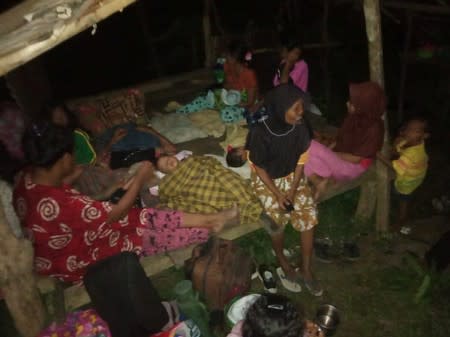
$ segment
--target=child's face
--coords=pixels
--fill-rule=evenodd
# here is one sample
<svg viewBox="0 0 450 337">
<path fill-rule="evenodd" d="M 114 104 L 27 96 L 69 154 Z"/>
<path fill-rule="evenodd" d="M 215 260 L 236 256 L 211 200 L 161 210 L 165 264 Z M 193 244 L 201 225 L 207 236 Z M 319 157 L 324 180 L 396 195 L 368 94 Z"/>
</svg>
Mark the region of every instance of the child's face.
<svg viewBox="0 0 450 337">
<path fill-rule="evenodd" d="M 174 171 L 178 165 L 179 161 L 178 160 L 175 156 L 163 156 L 158 159 L 157 164 L 157 168 L 160 172 L 168 174 Z"/>
<path fill-rule="evenodd" d="M 288 49 L 284 47 L 281 54 L 282 58 L 286 60 L 287 61 L 294 63 L 298 61 L 301 55 L 301 51 L 300 48 L 293 48 L 293 49 L 289 51 Z"/>
<path fill-rule="evenodd" d="M 408 143 L 421 143 L 428 135 L 425 131 L 425 125 L 423 121 L 417 120 L 413 120 L 408 123 L 403 131 L 403 136 Z"/>
</svg>

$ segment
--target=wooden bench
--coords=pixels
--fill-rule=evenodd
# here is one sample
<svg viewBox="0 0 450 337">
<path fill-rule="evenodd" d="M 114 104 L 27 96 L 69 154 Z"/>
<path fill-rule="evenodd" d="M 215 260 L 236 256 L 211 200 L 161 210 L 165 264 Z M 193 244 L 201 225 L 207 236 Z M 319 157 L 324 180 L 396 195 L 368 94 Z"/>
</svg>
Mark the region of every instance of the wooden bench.
<svg viewBox="0 0 450 337">
<path fill-rule="evenodd" d="M 38 277 L 38 285 L 40 292 L 44 294 L 54 292 L 63 292 L 63 294 L 52 296 L 56 301 L 49 306 L 50 311 L 59 317 L 58 311 L 62 310 L 71 311 L 85 304 L 89 303 L 89 298 L 83 286 L 71 286 L 65 287 L 58 280 L 47 277 Z M 357 211 L 357 216 L 366 217 L 373 212 L 376 199 L 375 195 L 376 185 L 376 171 L 374 164 L 370 169 L 359 178 L 349 182 L 336 184 L 329 188 L 319 202 L 322 202 L 353 189 L 363 186 L 371 191 L 367 200 L 360 200 Z M 185 248 L 163 254 L 141 258 L 141 263 L 147 275 L 150 276 L 157 274 L 172 267 L 182 267 L 184 261 L 188 259 L 191 255 L 194 245 Z M 233 240 L 250 233 L 261 228 L 259 223 L 241 225 L 227 229 L 219 235 L 223 238 Z M 64 303 L 56 303 L 63 299 Z"/>
</svg>

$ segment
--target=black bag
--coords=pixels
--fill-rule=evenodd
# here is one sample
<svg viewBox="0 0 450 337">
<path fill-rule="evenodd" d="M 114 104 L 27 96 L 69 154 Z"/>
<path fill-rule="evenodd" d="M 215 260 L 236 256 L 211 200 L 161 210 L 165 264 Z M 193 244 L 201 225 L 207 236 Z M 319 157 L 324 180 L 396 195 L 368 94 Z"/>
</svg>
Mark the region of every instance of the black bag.
<svg viewBox="0 0 450 337">
<path fill-rule="evenodd" d="M 117 151 L 111 152 L 110 165 L 110 169 L 124 168 L 129 167 L 134 164 L 143 161 L 150 161 L 154 164 L 156 163 L 155 148 L 148 148 L 150 149 L 140 150 L 139 149 L 128 151 Z"/>
<path fill-rule="evenodd" d="M 161 299 L 140 264 L 136 254 L 129 252 L 123 252 L 112 257 L 100 261 L 89 267 L 84 278 L 84 283 L 94 308 L 98 313 L 108 324 L 113 337 L 147 337 L 151 334 L 159 332 L 169 321 L 168 313 L 161 303 Z"/>
</svg>

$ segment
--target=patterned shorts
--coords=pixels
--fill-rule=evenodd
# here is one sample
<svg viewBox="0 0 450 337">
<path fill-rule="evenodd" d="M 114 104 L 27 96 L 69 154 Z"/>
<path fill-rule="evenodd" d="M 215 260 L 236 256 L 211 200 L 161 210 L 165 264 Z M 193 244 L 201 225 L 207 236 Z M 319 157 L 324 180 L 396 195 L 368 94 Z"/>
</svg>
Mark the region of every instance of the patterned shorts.
<svg viewBox="0 0 450 337">
<path fill-rule="evenodd" d="M 260 200 L 267 214 L 278 224 L 279 228 L 265 228 L 271 234 L 279 232 L 284 229 L 285 225 L 290 222 L 295 230 L 302 232 L 309 230 L 318 224 L 317 208 L 310 188 L 307 183 L 306 178 L 302 178 L 297 191 L 295 199 L 293 202 L 294 206 L 294 211 L 288 213 L 280 209 L 277 200 L 272 193 L 256 173 L 252 172 L 251 178 L 251 182 L 256 194 Z M 276 179 L 275 178 L 274 183 L 279 190 L 283 193 L 288 193 L 292 184 L 294 176 L 293 173 L 285 177 Z"/>
</svg>

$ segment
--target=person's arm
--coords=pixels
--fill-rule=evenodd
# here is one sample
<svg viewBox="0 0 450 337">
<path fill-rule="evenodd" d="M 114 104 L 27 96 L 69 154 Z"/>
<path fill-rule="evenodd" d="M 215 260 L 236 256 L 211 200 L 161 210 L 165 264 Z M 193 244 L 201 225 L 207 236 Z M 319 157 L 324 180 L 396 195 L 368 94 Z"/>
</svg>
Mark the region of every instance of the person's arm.
<svg viewBox="0 0 450 337">
<path fill-rule="evenodd" d="M 135 177 L 130 184 L 127 191 L 116 205 L 112 206 L 112 208 L 108 215 L 107 223 L 111 223 L 116 222 L 123 218 L 127 214 L 134 203 L 141 189 L 142 185 L 148 181 L 153 171 L 153 165 L 149 162 L 142 162 Z"/>
<path fill-rule="evenodd" d="M 387 166 L 391 168 L 393 168 L 392 160 L 388 158 L 387 158 L 380 152 L 378 152 L 377 155 L 377 159 L 379 160 Z"/>
<path fill-rule="evenodd" d="M 162 147 L 164 151 L 168 154 L 173 154 L 176 152 L 176 148 L 174 144 L 169 140 L 161 134 L 154 129 L 149 126 L 140 126 L 136 128 L 137 130 L 149 133 L 157 137 L 160 141 Z"/>
<path fill-rule="evenodd" d="M 359 163 L 363 158 L 364 157 L 354 155 L 349 153 L 341 152 L 335 152 L 337 156 L 343 160 L 353 163 Z"/>
<path fill-rule="evenodd" d="M 117 128 L 114 132 L 113 136 L 111 138 L 107 144 L 103 147 L 99 153 L 97 153 L 97 157 L 102 161 L 102 159 L 106 157 L 111 151 L 112 146 L 119 141 L 124 137 L 127 135 L 127 130 L 123 128 Z"/>
<path fill-rule="evenodd" d="M 285 204 L 287 200 L 286 196 L 278 189 L 269 175 L 263 168 L 257 166 L 257 165 L 253 164 L 256 173 L 263 182 L 273 194 L 276 198 L 281 209 L 285 210 Z"/>
<path fill-rule="evenodd" d="M 297 165 L 295 170 L 294 172 L 294 176 L 290 191 L 288 192 L 287 197 L 292 204 L 294 202 L 296 193 L 301 179 L 303 175 L 303 165 Z"/>
<path fill-rule="evenodd" d="M 280 84 L 284 84 L 289 83 L 290 77 L 290 73 L 292 70 L 295 64 L 295 63 L 290 61 L 286 61 L 284 64 L 283 69 L 281 72 L 280 79 Z"/>
</svg>

